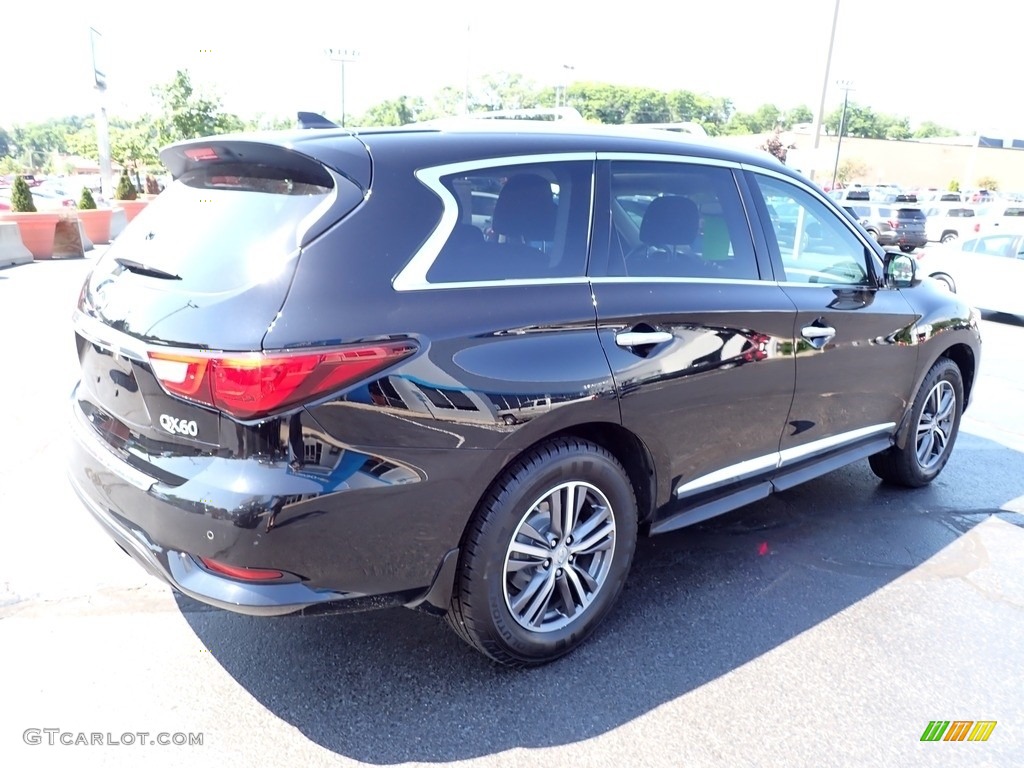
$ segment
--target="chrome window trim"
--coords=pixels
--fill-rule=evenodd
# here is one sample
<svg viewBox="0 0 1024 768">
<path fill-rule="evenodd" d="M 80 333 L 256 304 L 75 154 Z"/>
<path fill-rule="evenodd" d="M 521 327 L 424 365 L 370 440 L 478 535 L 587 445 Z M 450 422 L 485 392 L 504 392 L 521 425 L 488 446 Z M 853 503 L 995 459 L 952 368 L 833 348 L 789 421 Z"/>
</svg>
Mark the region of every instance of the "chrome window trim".
<svg viewBox="0 0 1024 768">
<path fill-rule="evenodd" d="M 596 161 L 596 152 L 566 152 L 511 156 L 507 157 L 492 157 L 420 169 L 415 172 L 416 178 L 441 199 L 443 208 L 441 218 L 428 238 L 400 272 L 392 280 L 392 288 L 399 292 L 473 287 L 529 285 L 563 282 L 586 282 L 585 275 L 566 278 L 548 278 L 432 283 L 427 280 L 427 274 L 458 222 L 458 202 L 448 189 L 441 183 L 441 178 L 448 175 L 481 169 L 505 166 L 544 163 L 586 161 L 592 163 Z M 591 214 L 593 209 L 595 182 L 591 179 Z M 589 223 L 592 215 L 588 219 L 588 244 L 590 238 Z"/>
<path fill-rule="evenodd" d="M 726 278 L 704 277 L 638 276 L 600 276 L 590 278 L 590 282 L 596 284 L 636 283 L 709 284 L 717 285 L 721 284 L 744 285 L 750 284 L 765 285 L 773 285 L 773 282 L 754 278 Z"/>
<path fill-rule="evenodd" d="M 597 152 L 597 161 L 625 161 L 648 162 L 669 162 L 710 166 L 715 166 L 737 170 L 744 169 L 744 164 L 735 161 L 694 155 L 670 153 L 666 154 L 647 152 Z"/>
<path fill-rule="evenodd" d="M 833 448 L 852 443 L 863 438 L 894 431 L 896 426 L 895 421 L 857 429 L 811 442 L 806 444 L 743 461 L 698 477 L 676 487 L 674 497 L 681 498 L 699 490 L 708 489 L 732 480 L 738 480 L 765 470 L 782 468 L 798 461 Z"/>
</svg>

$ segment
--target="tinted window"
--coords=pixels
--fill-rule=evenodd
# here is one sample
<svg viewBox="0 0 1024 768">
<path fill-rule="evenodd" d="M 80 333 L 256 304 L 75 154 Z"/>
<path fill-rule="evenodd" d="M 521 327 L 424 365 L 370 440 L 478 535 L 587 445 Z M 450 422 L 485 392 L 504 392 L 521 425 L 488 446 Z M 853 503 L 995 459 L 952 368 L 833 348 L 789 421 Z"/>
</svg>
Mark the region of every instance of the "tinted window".
<svg viewBox="0 0 1024 768">
<path fill-rule="evenodd" d="M 902 208 L 897 210 L 897 218 L 901 220 L 915 220 L 923 223 L 926 218 L 924 212 L 919 209 L 907 208 Z"/>
<path fill-rule="evenodd" d="M 612 234 L 608 272 L 612 275 L 654 277 L 687 277 L 757 279 L 759 275 L 747 221 L 732 172 L 726 168 L 680 163 L 614 161 L 610 165 Z"/>
<path fill-rule="evenodd" d="M 593 165 L 587 162 L 557 162 L 544 164 L 489 167 L 443 177 L 441 181 L 456 201 L 458 220 L 451 235 L 427 274 L 428 282 L 460 282 L 585 276 Z"/>
<path fill-rule="evenodd" d="M 1014 257 L 1016 253 L 1016 235 L 994 235 L 980 238 L 976 241 L 975 252 L 990 255 L 999 256 Z"/>
<path fill-rule="evenodd" d="M 289 168 L 253 164 L 219 163 L 186 172 L 140 214 L 136 225 L 126 228 L 107 252 L 107 258 L 124 258 L 177 275 L 181 280 L 175 288 L 205 292 L 220 292 L 251 284 L 277 272 L 297 250 L 311 212 L 326 201 L 335 183 L 321 166 L 311 163 Z M 353 198 L 353 207 L 360 199 L 358 193 Z"/>
<path fill-rule="evenodd" d="M 785 272 L 785 281 L 793 282 L 868 285 L 871 281 L 866 266 L 865 246 L 839 216 L 821 201 L 796 185 L 772 177 L 753 175 L 769 212 L 772 228 L 766 235 L 774 235 Z M 778 215 L 780 209 L 789 212 L 785 218 Z"/>
</svg>

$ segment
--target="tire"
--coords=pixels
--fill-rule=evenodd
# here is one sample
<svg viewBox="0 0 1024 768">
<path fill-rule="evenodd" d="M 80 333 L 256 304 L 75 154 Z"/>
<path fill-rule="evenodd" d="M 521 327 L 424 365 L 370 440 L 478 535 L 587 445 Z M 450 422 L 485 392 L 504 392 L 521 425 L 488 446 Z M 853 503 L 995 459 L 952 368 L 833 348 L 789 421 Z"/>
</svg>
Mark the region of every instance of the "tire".
<svg viewBox="0 0 1024 768">
<path fill-rule="evenodd" d="M 868 234 L 878 242 L 880 241 L 880 236 L 878 231 L 870 228 L 866 230 Z"/>
<path fill-rule="evenodd" d="M 928 372 L 915 398 L 910 415 L 910 431 L 904 448 L 894 446 L 869 458 L 871 470 L 885 482 L 912 488 L 925 486 L 934 480 L 942 470 L 951 454 L 957 436 L 964 403 L 964 391 L 960 368 L 949 358 L 940 358 Z"/>
<path fill-rule="evenodd" d="M 942 235 L 940 242 L 944 244 L 949 243 L 958 239 L 958 235 L 956 233 L 948 232 Z"/>
<path fill-rule="evenodd" d="M 637 508 L 633 488 L 622 465 L 607 450 L 582 439 L 559 438 L 538 446 L 505 470 L 482 500 L 463 537 L 459 567 L 447 620 L 456 633 L 473 647 L 498 663 L 520 667 L 548 663 L 579 646 L 608 614 L 625 583 L 637 540 Z M 570 528 L 577 540 L 561 533 L 565 523 L 558 510 L 570 496 L 581 500 Z"/>
<path fill-rule="evenodd" d="M 929 275 L 934 279 L 940 282 L 946 289 L 952 293 L 956 293 L 956 287 L 955 282 L 951 276 L 945 273 L 940 272 Z"/>
<path fill-rule="evenodd" d="M 906 245 L 902 245 L 901 244 L 900 249 L 903 253 L 908 253 L 908 254 L 914 251 L 915 247 Z"/>
</svg>

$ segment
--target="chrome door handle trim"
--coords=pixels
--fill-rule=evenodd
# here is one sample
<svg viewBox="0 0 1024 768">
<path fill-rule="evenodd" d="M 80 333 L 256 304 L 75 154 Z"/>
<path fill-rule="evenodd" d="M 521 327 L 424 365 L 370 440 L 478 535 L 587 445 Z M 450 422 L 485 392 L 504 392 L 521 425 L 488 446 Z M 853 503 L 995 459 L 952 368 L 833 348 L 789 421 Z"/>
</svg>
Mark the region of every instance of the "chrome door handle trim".
<svg viewBox="0 0 1024 768">
<path fill-rule="evenodd" d="M 621 347 L 631 347 L 656 344 L 662 343 L 670 341 L 674 338 L 672 333 L 664 331 L 655 331 L 647 332 L 627 331 L 616 334 L 615 339 L 616 344 Z"/>
<path fill-rule="evenodd" d="M 830 327 L 809 325 L 802 328 L 801 334 L 804 338 L 809 340 L 816 339 L 827 339 L 836 335 L 836 330 Z"/>
</svg>

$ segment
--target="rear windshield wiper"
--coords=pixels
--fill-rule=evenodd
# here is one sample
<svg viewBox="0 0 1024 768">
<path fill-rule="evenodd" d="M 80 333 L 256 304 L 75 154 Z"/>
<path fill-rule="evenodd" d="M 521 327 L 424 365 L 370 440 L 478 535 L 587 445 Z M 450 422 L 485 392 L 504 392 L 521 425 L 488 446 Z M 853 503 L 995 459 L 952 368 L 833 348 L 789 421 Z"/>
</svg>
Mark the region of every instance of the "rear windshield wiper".
<svg viewBox="0 0 1024 768">
<path fill-rule="evenodd" d="M 149 266 L 133 260 L 121 257 L 115 259 L 116 263 L 133 273 L 162 279 L 182 280 L 181 276 L 153 267 Z"/>
</svg>

